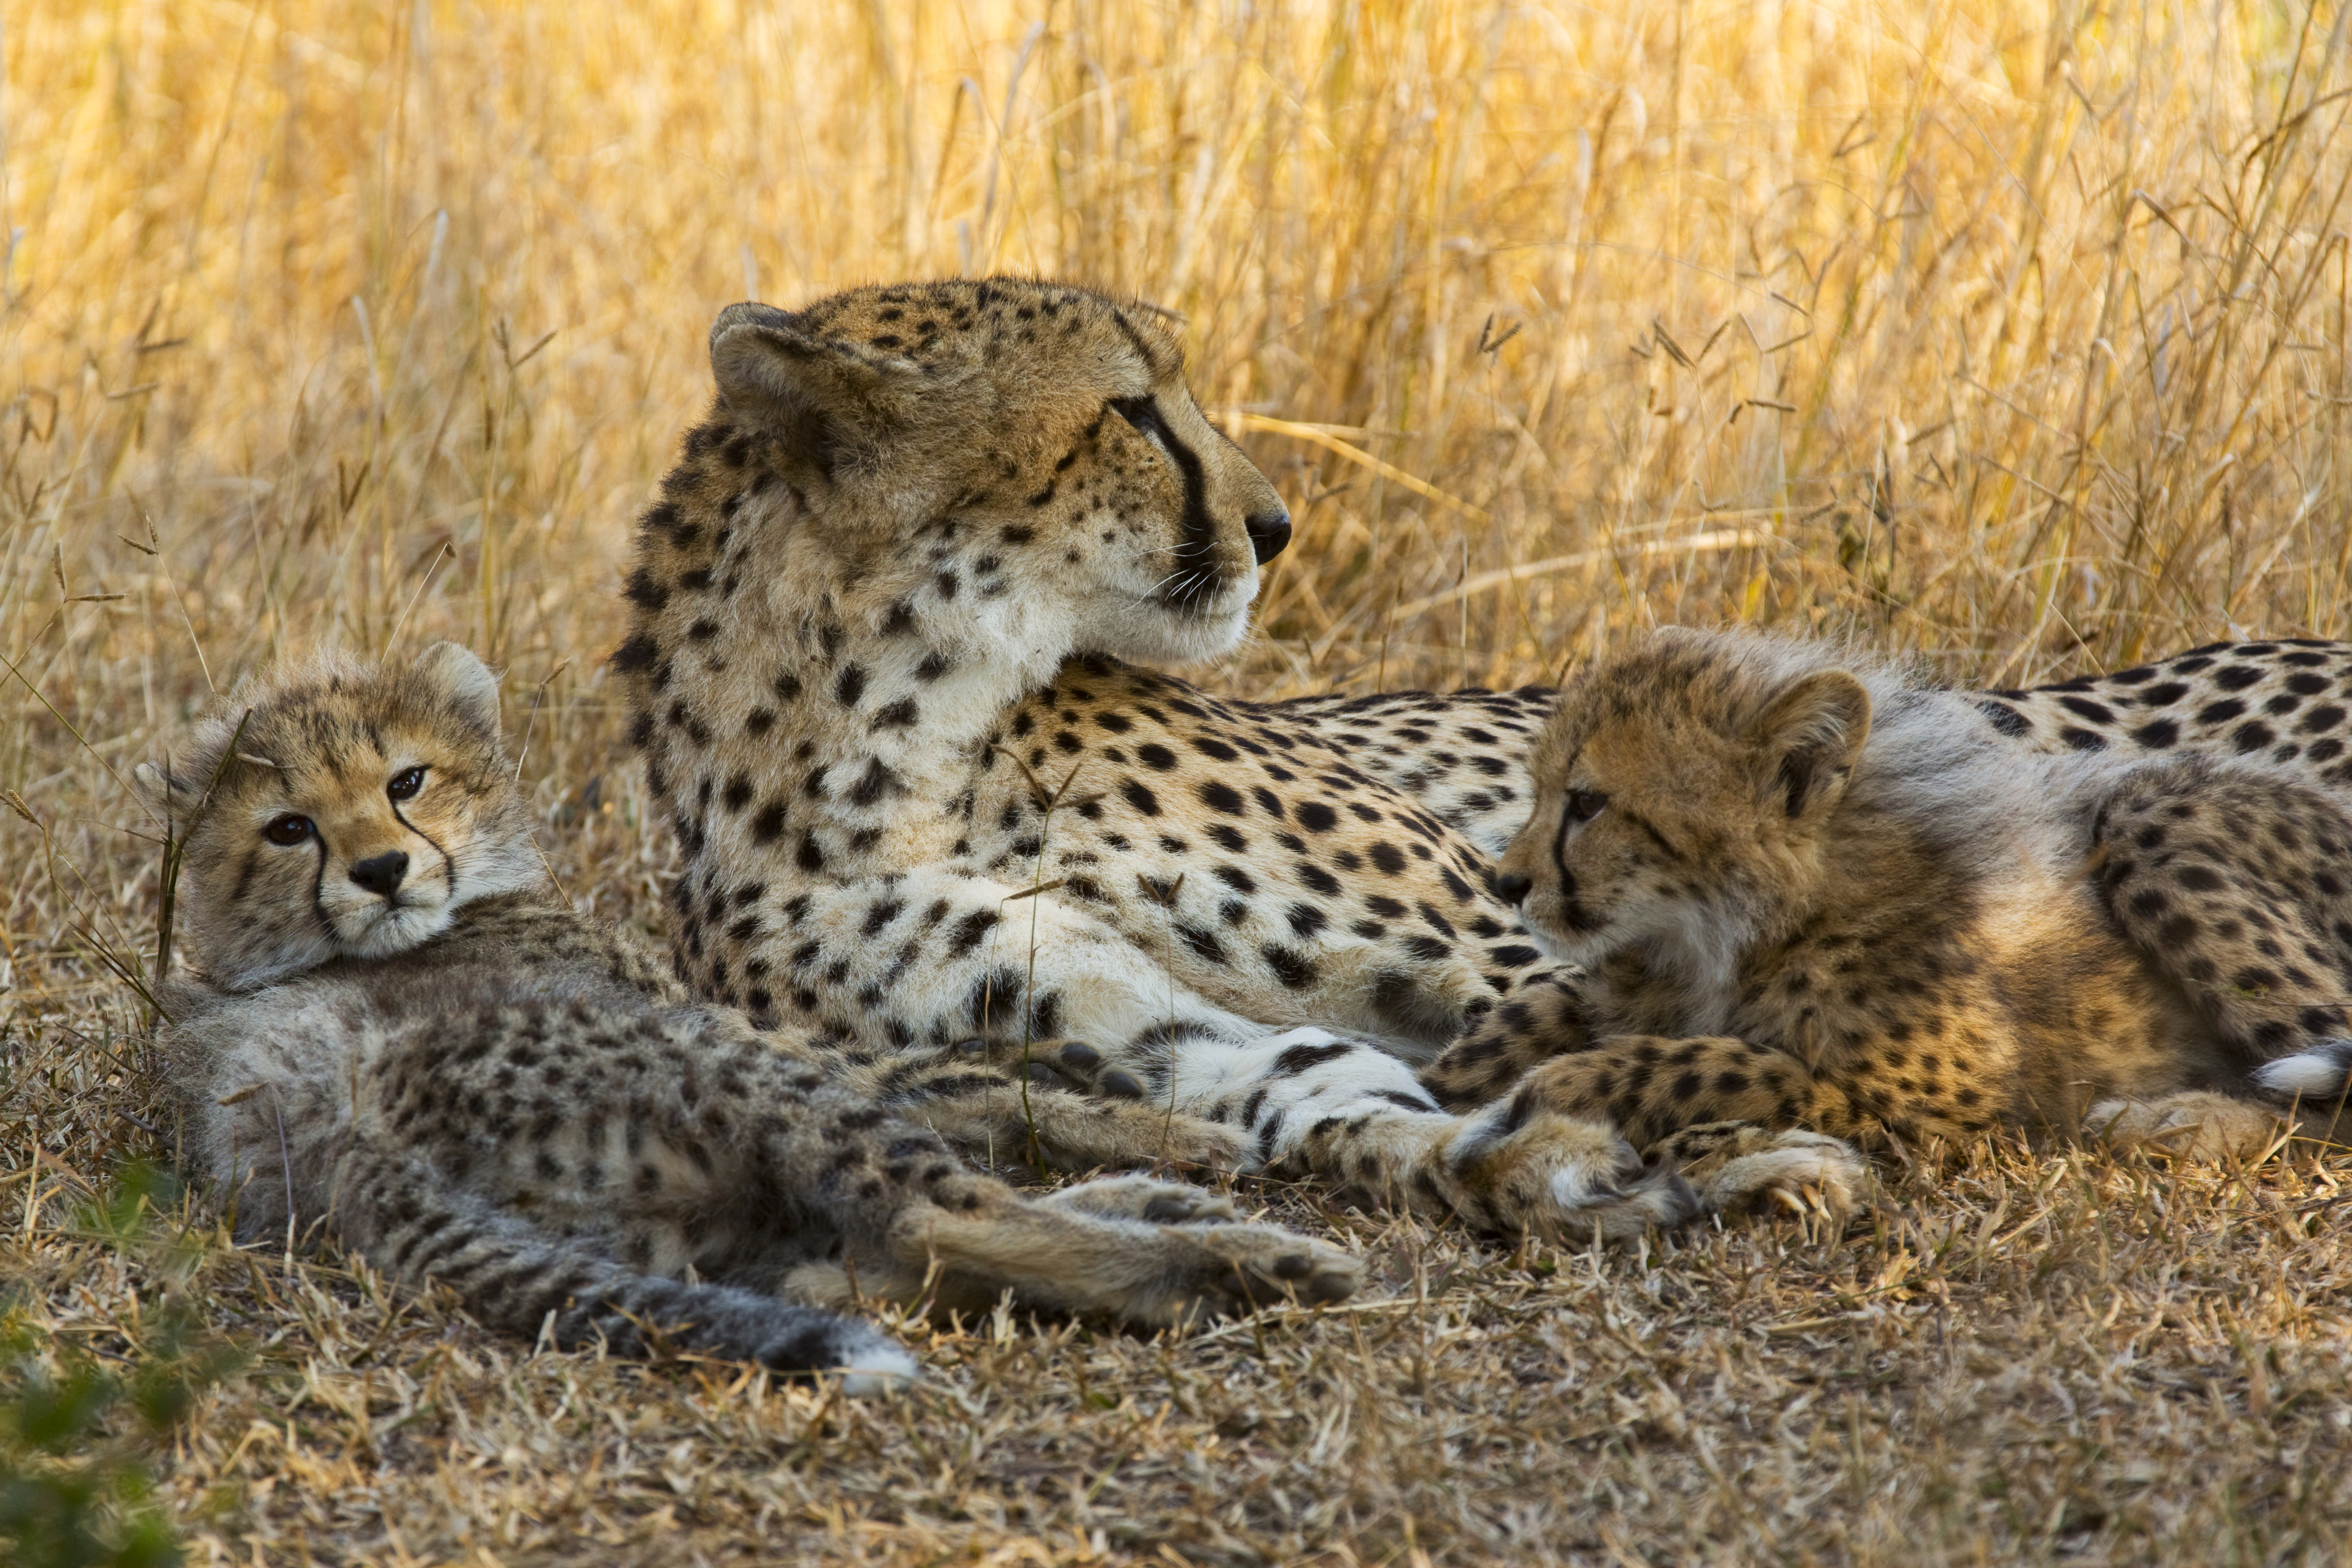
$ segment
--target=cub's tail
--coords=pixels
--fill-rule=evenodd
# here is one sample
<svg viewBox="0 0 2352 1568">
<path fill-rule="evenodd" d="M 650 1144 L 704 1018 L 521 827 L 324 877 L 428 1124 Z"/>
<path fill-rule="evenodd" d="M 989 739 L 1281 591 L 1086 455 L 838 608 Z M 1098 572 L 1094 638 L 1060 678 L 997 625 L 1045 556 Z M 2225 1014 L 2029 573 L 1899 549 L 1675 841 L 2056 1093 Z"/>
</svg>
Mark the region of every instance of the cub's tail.
<svg viewBox="0 0 2352 1568">
<path fill-rule="evenodd" d="M 554 1234 L 450 1184 L 417 1157 L 397 1151 L 353 1147 L 343 1161 L 336 1226 L 344 1241 L 406 1285 L 437 1282 L 456 1290 L 469 1312 L 489 1327 L 522 1337 L 548 1335 L 559 1349 L 605 1348 L 628 1357 L 682 1351 L 751 1362 L 779 1372 L 836 1373 L 848 1394 L 872 1394 L 902 1385 L 918 1375 L 918 1364 L 904 1347 L 865 1321 L 738 1288 L 688 1282 L 631 1271 L 596 1250 Z"/>
</svg>

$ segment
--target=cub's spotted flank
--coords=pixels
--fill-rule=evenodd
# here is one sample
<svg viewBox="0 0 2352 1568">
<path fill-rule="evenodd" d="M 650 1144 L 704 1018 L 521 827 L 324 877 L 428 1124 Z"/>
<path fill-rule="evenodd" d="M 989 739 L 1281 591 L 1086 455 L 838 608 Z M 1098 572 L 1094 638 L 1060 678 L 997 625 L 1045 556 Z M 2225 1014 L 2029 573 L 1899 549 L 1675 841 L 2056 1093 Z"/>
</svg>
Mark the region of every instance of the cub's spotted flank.
<svg viewBox="0 0 2352 1568">
<path fill-rule="evenodd" d="M 745 303 L 721 312 L 709 340 L 719 397 L 640 524 L 630 635 L 615 657 L 633 701 L 635 740 L 686 858 L 670 924 L 679 975 L 767 1026 L 812 1028 L 885 1098 L 971 1149 L 1038 1155 L 1071 1169 L 1156 1157 L 1311 1172 L 1359 1195 L 1505 1230 L 1626 1233 L 1693 1214 L 1702 1195 L 1601 1124 L 1509 1100 L 1443 1111 L 1413 1072 L 1475 1018 L 1554 972 L 1490 887 L 1488 858 L 1528 808 L 1523 755 L 1549 693 L 1409 695 L 1264 705 L 1222 699 L 1130 662 L 1202 658 L 1233 647 L 1289 520 L 1267 481 L 1203 416 L 1184 384 L 1180 350 L 1159 312 L 1072 288 L 1003 279 L 859 289 L 793 311 Z M 1008 1137 L 1002 1112 L 1025 1081 L 1024 1126 Z"/>
<path fill-rule="evenodd" d="M 2091 1129 L 2211 1153 L 2261 1149 L 2299 1097 L 2305 1122 L 2332 1123 L 2352 1058 L 2352 774 L 2339 758 L 2347 650 L 2329 645 L 2254 645 L 2041 691 L 1984 694 L 1932 689 L 1830 647 L 1681 630 L 1658 633 L 1583 674 L 1565 693 L 1532 758 L 1538 805 L 1502 860 L 1499 884 L 1553 952 L 1590 967 L 1583 982 L 1497 1011 L 1456 1053 L 1555 1054 L 1527 1083 L 1556 1112 L 1611 1116 L 1642 1140 L 1698 1123 L 1795 1124 L 1849 1137 L 1970 1135 L 1998 1125 Z"/>
<path fill-rule="evenodd" d="M 758 1032 L 735 1010 L 697 1004 L 616 933 L 576 915 L 546 881 L 499 735 L 496 679 L 467 650 L 441 643 L 405 669 L 329 660 L 285 673 L 232 699 L 165 769 L 141 768 L 141 784 L 185 837 L 183 931 L 198 973 L 168 984 L 160 1040 L 189 1159 L 233 1207 L 240 1240 L 309 1238 L 323 1222 L 373 1265 L 405 1282 L 446 1284 L 488 1325 L 639 1352 L 656 1342 L 793 1370 L 842 1370 L 861 1388 L 913 1373 L 903 1348 L 837 1310 L 855 1294 L 975 1310 L 1010 1290 L 1024 1303 L 1157 1325 L 1175 1324 L 1290 1294 L 1322 1301 L 1349 1294 L 1356 1268 L 1346 1256 L 1273 1227 L 1231 1223 L 1231 1208 L 1197 1189 L 1130 1177 L 1029 1198 L 968 1169 L 930 1129 L 898 1118 L 832 1076 L 824 1058 Z"/>
</svg>

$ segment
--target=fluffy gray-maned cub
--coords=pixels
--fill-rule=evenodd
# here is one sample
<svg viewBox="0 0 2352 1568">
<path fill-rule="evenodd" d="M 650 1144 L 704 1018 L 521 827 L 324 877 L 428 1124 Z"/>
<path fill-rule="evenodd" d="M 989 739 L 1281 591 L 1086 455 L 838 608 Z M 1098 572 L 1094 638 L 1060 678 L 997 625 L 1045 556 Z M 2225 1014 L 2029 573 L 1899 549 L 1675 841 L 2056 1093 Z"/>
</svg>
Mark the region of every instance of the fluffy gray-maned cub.
<svg viewBox="0 0 2352 1568">
<path fill-rule="evenodd" d="M 321 1220 L 348 1246 L 401 1281 L 446 1284 L 482 1321 L 512 1332 L 637 1352 L 656 1342 L 795 1370 L 840 1369 L 863 1387 L 912 1373 L 907 1352 L 875 1328 L 835 1310 L 858 1296 L 974 1310 L 1010 1289 L 1022 1303 L 1151 1325 L 1176 1325 L 1286 1296 L 1331 1301 L 1355 1288 L 1351 1258 L 1280 1228 L 1240 1223 L 1214 1194 L 1130 1175 L 1027 1196 L 966 1167 L 938 1137 L 833 1079 L 818 1056 L 723 1007 L 698 1005 L 618 933 L 575 913 L 546 878 L 500 737 L 496 678 L 466 648 L 443 642 L 404 668 L 324 658 L 269 676 L 224 702 L 165 768 L 140 768 L 140 787 L 184 838 L 182 934 L 195 973 L 166 983 L 161 1044 L 189 1164 L 233 1204 L 239 1239 L 314 1236 Z"/>
</svg>

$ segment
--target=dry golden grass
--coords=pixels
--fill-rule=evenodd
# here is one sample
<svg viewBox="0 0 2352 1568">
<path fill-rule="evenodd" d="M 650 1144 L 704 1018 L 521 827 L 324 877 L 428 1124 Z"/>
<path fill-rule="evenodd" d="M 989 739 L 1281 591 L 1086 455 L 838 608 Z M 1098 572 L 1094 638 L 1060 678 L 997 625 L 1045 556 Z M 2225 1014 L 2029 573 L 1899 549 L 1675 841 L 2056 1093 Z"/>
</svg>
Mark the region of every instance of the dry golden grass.
<svg viewBox="0 0 2352 1568">
<path fill-rule="evenodd" d="M 250 1561 L 1649 1562 L 2339 1561 L 2352 1520 L 2352 1406 L 2337 1162 L 2194 1173 L 1989 1145 L 1892 1175 L 1885 1205 L 1843 1238 L 1742 1220 L 1612 1256 L 1521 1250 L 1318 1210 L 1307 1194 L 1253 1187 L 1280 1215 L 1355 1237 L 1381 1279 L 1359 1308 L 1164 1342 L 1002 1322 L 920 1339 L 937 1375 L 906 1399 L 853 1406 L 715 1367 L 640 1369 L 527 1354 L 334 1267 L 93 1229 L 85 1203 L 152 1142 L 131 967 L 153 963 L 157 849 L 120 778 L 235 672 L 323 639 L 373 652 L 456 635 L 502 663 L 557 867 L 577 897 L 651 929 L 671 848 L 646 825 L 604 677 L 627 522 L 706 391 L 698 345 L 716 306 L 897 275 L 1031 268 L 1141 292 L 1188 314 L 1197 387 L 1292 499 L 1299 535 L 1268 579 L 1260 638 L 1213 680 L 1250 693 L 1548 678 L 1642 625 L 1737 618 L 1930 650 L 1959 679 L 2021 683 L 2245 630 L 2343 635 L 2352 597 L 2352 144 L 2346 7 L 1934 1 L 1147 5 L 1136 1 L 331 5 L 313 0 L 0 0 L 0 1282 L 37 1344 L 138 1359 L 182 1309 L 250 1358 L 202 1403 L 158 1471 L 195 1557 Z"/>
</svg>

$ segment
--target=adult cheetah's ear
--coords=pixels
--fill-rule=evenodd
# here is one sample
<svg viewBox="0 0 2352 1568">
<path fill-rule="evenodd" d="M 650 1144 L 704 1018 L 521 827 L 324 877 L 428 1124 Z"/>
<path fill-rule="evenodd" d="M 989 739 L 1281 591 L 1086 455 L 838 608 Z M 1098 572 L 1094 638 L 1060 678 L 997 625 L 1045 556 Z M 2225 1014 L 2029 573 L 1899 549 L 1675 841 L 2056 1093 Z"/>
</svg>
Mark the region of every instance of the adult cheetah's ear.
<svg viewBox="0 0 2352 1568">
<path fill-rule="evenodd" d="M 450 707 L 467 722 L 495 739 L 499 734 L 499 679 L 470 649 L 452 641 L 440 641 L 426 648 L 411 666 L 414 675 L 423 682 L 435 700 Z"/>
<path fill-rule="evenodd" d="M 1840 795 L 1866 740 L 1872 720 L 1869 691 L 1856 677 L 1843 670 L 1825 669 L 1801 677 L 1783 688 L 1747 728 L 1748 738 L 1758 750 L 1763 772 L 1762 788 L 1783 805 L 1790 819 L 1799 818 L 1832 805 Z"/>
<path fill-rule="evenodd" d="M 799 318 L 768 305 L 740 302 L 722 310 L 710 333 L 710 352 L 714 380 L 729 409 L 765 432 L 786 454 L 804 459 L 828 481 L 838 467 L 875 455 L 904 420 L 908 395 L 919 374 L 909 361 L 854 342 L 821 338 L 803 331 Z"/>
</svg>

